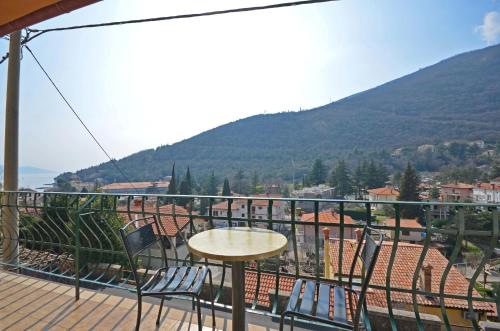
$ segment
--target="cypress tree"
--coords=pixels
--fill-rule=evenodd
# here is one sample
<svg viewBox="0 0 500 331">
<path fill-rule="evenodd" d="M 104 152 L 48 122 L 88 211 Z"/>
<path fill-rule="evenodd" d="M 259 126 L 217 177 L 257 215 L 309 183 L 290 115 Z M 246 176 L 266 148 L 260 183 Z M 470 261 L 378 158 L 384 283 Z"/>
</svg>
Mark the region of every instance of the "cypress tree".
<svg viewBox="0 0 500 331">
<path fill-rule="evenodd" d="M 228 179 L 226 177 L 223 185 L 222 196 L 231 196 L 231 191 Z"/>
<path fill-rule="evenodd" d="M 416 171 L 408 161 L 407 166 L 403 174 L 401 179 L 400 194 L 398 200 L 403 201 L 420 201 L 419 193 L 418 188 L 420 181 L 419 177 Z M 419 216 L 419 206 L 401 206 L 401 216 L 405 218 L 414 218 Z"/>
<path fill-rule="evenodd" d="M 251 194 L 257 194 L 258 192 L 259 179 L 257 171 L 254 171 L 253 175 L 252 180 Z"/>
<path fill-rule="evenodd" d="M 172 167 L 171 177 L 168 188 L 167 194 L 171 194 L 173 195 L 177 194 L 177 188 L 175 172 L 175 161 Z"/>
<path fill-rule="evenodd" d="M 311 170 L 310 175 L 309 174 L 310 181 L 313 185 L 317 185 L 322 184 L 326 182 L 327 174 L 327 170 L 323 163 L 321 159 L 316 159 Z"/>
<path fill-rule="evenodd" d="M 336 195 L 340 196 L 344 196 L 352 193 L 353 191 L 351 179 L 349 170 L 346 165 L 344 160 L 340 160 L 332 171 L 330 178 L 330 185 L 335 188 Z"/>
</svg>

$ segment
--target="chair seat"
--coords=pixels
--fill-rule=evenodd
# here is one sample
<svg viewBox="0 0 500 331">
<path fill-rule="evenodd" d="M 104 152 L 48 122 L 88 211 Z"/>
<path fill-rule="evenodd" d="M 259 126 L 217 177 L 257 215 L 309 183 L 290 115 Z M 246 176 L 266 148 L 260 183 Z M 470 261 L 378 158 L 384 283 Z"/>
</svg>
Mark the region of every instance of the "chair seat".
<svg viewBox="0 0 500 331">
<path fill-rule="evenodd" d="M 199 295 L 202 289 L 203 283 L 208 271 L 208 268 L 204 266 L 198 267 L 192 267 L 185 266 L 181 267 L 173 267 L 161 269 L 153 275 L 153 276 L 141 289 L 142 295 L 148 295 L 152 296 L 154 295 L 177 294 L 194 294 Z"/>
<path fill-rule="evenodd" d="M 341 326 L 352 327 L 352 323 L 347 315 L 349 300 L 346 303 L 346 291 L 350 291 L 344 287 L 326 283 L 317 282 L 309 280 L 297 279 L 292 290 L 286 311 L 293 312 L 297 315 L 307 318 L 311 317 Z M 352 297 L 357 299 L 356 293 L 353 293 Z M 333 306 L 332 313 L 330 313 Z"/>
</svg>

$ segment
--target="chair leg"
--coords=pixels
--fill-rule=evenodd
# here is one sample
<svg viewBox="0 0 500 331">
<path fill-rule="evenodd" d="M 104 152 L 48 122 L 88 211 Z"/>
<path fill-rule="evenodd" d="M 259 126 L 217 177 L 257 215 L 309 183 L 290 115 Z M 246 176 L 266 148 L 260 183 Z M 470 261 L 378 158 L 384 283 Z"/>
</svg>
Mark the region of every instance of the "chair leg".
<svg viewBox="0 0 500 331">
<path fill-rule="evenodd" d="M 213 288 L 212 277 L 210 269 L 209 270 L 208 272 L 209 276 L 210 293 L 211 307 L 212 313 L 212 317 L 213 322 L 212 324 L 214 329 L 216 326 L 215 316 L 214 307 L 214 295 Z"/>
<path fill-rule="evenodd" d="M 198 330 L 201 331 L 202 331 L 203 328 L 201 316 L 201 310 L 200 299 L 201 298 L 197 297 L 197 312 L 198 326 Z"/>
<path fill-rule="evenodd" d="M 160 305 L 158 314 L 156 322 L 157 327 L 159 324 L 160 326 L 160 322 L 161 314 L 164 302 L 165 297 L 163 296 L 162 296 Z"/>
<path fill-rule="evenodd" d="M 280 322 L 279 331 L 283 331 L 284 325 L 285 316 L 286 316 L 284 312 L 283 314 L 281 314 Z"/>
<path fill-rule="evenodd" d="M 136 327 L 136 331 L 139 331 L 140 327 L 141 318 L 142 306 L 142 297 L 140 296 L 138 296 L 138 300 L 137 305 L 138 303 L 137 310 L 137 316 Z"/>
</svg>

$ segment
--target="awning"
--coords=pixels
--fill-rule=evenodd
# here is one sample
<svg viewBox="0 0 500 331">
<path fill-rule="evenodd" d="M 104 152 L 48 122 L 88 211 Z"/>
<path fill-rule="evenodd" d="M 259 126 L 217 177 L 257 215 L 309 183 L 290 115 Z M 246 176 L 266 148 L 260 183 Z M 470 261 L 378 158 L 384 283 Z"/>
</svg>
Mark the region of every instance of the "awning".
<svg viewBox="0 0 500 331">
<path fill-rule="evenodd" d="M 94 3 L 101 0 L 0 0 L 0 37 L 26 27 L 49 19 Z"/>
</svg>

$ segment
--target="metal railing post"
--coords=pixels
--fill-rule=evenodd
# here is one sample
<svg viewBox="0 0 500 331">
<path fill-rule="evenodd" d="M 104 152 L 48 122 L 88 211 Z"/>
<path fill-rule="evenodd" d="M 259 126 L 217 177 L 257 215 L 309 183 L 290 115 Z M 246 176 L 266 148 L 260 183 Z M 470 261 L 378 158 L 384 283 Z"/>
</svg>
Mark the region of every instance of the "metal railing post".
<svg viewBox="0 0 500 331">
<path fill-rule="evenodd" d="M 76 216 L 75 223 L 75 264 L 74 262 L 75 268 L 75 300 L 79 300 L 80 296 L 80 221 L 81 217 L 80 214 Z"/>
</svg>

